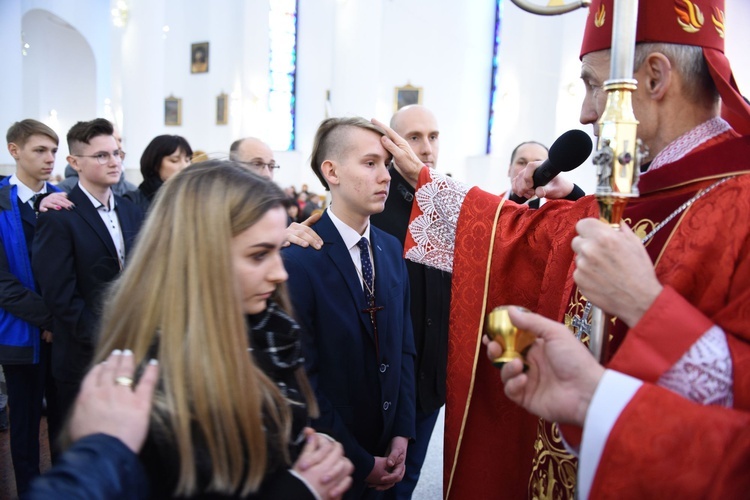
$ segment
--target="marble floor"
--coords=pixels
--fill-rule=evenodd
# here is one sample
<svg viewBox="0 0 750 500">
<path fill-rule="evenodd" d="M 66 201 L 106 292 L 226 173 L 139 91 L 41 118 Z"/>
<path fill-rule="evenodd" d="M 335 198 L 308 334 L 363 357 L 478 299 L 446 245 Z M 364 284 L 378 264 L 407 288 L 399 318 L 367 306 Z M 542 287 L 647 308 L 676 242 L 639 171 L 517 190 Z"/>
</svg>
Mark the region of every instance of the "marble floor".
<svg viewBox="0 0 750 500">
<path fill-rule="evenodd" d="M 442 479 L 443 465 L 443 439 L 445 408 L 443 407 L 440 411 L 428 449 L 426 460 L 423 466 L 419 481 L 413 495 L 413 500 L 438 500 L 442 498 L 443 478 Z"/>
</svg>

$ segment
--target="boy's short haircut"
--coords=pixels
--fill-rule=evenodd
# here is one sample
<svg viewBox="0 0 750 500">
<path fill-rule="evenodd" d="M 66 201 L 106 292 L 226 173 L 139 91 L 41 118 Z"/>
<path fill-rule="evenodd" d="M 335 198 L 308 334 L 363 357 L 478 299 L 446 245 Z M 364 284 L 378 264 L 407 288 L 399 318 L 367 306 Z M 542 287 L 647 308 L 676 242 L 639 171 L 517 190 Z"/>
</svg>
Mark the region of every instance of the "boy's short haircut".
<svg viewBox="0 0 750 500">
<path fill-rule="evenodd" d="M 47 125 L 39 121 L 32 119 L 24 119 L 24 120 L 16 122 L 9 128 L 6 135 L 7 144 L 13 143 L 22 148 L 30 137 L 34 135 L 43 135 L 53 140 L 55 144 L 59 144 L 59 138 L 55 131 Z"/>
<path fill-rule="evenodd" d="M 97 118 L 87 122 L 81 121 L 72 126 L 67 135 L 67 142 L 71 154 L 76 154 L 80 153 L 79 144 L 90 144 L 90 140 L 96 137 L 104 135 L 107 136 L 114 136 L 114 127 L 109 121 L 103 118 Z"/>
<path fill-rule="evenodd" d="M 344 149 L 347 128 L 355 127 L 372 131 L 382 136 L 385 134 L 384 130 L 365 119 L 361 117 L 345 117 L 341 118 L 329 118 L 321 122 L 314 139 L 313 149 L 311 157 L 311 168 L 328 192 L 330 189 L 326 180 L 321 171 L 321 165 L 325 160 L 334 158 L 339 159 Z"/>
</svg>

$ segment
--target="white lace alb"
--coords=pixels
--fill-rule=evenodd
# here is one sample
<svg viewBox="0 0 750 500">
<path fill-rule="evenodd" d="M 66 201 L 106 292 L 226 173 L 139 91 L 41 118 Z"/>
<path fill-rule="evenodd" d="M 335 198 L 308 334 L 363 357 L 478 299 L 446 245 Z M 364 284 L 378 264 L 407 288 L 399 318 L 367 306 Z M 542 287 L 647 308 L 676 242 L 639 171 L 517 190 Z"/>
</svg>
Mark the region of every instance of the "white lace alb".
<svg viewBox="0 0 750 500">
<path fill-rule="evenodd" d="M 419 188 L 415 194 L 416 201 L 422 213 L 410 223 L 409 230 L 416 244 L 414 248 L 408 250 L 405 257 L 410 260 L 448 272 L 452 272 L 457 222 L 463 202 L 470 188 L 464 184 L 430 169 L 429 173 L 431 180 Z"/>
<path fill-rule="evenodd" d="M 686 398 L 703 405 L 717 405 L 731 408 L 733 404 L 733 368 L 726 336 L 722 329 L 715 325 L 702 336 L 696 342 L 678 362 L 662 375 L 657 384 L 681 395 Z"/>
</svg>

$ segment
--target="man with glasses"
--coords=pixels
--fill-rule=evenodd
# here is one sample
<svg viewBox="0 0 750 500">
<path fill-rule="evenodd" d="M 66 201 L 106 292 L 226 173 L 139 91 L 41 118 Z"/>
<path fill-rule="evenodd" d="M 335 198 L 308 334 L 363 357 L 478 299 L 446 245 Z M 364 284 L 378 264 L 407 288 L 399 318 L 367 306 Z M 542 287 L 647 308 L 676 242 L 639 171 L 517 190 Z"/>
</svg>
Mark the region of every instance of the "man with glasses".
<svg viewBox="0 0 750 500">
<path fill-rule="evenodd" d="M 274 172 L 281 167 L 275 162 L 273 152 L 269 146 L 258 138 L 248 137 L 243 139 L 236 140 L 230 147 L 230 160 L 243 164 L 252 172 L 273 181 Z M 322 241 L 318 235 L 308 227 L 319 220 L 321 214 L 314 214 L 301 223 L 292 222 L 286 232 L 286 245 L 295 244 L 304 247 L 311 246 L 319 250 L 322 246 Z"/>
<path fill-rule="evenodd" d="M 52 210 L 39 214 L 32 255 L 32 268 L 39 284 L 42 297 L 54 316 L 55 337 L 52 350 L 52 374 L 57 384 L 60 409 L 64 414 L 73 403 L 92 356 L 102 296 L 106 287 L 120 272 L 142 221 L 141 211 L 129 201 L 114 194 L 110 188 L 120 180 L 124 153 L 118 147 L 112 124 L 107 120 L 99 118 L 88 122 L 78 122 L 69 131 L 67 137 L 70 154 L 66 159 L 79 175 L 78 185 L 69 193 L 69 200 L 76 205 L 74 210 Z"/>
<path fill-rule="evenodd" d="M 245 165 L 254 173 L 273 181 L 274 171 L 280 167 L 274 160 L 273 152 L 267 144 L 256 138 L 252 137 L 236 140 L 230 147 L 230 160 L 236 161 Z"/>
<path fill-rule="evenodd" d="M 65 179 L 58 183 L 57 182 L 57 187 L 66 193 L 69 193 L 78 182 L 78 173 L 69 163 L 64 170 Z M 120 181 L 111 188 L 114 193 L 120 196 L 124 196 L 128 192 L 136 190 L 137 186 L 129 182 L 125 178 L 125 169 L 123 166 L 123 172 L 121 176 Z M 122 152 L 122 140 L 119 131 L 115 129 L 114 137 L 117 142 L 118 147 Z M 122 158 L 124 162 L 125 157 L 123 152 Z"/>
</svg>

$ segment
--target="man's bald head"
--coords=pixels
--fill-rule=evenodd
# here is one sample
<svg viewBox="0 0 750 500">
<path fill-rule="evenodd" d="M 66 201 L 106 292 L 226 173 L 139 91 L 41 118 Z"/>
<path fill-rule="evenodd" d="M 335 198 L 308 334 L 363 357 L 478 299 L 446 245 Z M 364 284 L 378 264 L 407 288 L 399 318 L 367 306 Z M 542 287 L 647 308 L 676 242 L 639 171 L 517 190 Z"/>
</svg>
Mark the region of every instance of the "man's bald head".
<svg viewBox="0 0 750 500">
<path fill-rule="evenodd" d="M 235 141 L 230 148 L 230 159 L 244 164 L 254 173 L 272 180 L 274 171 L 277 167 L 274 158 L 273 152 L 269 146 L 259 139 L 252 137 L 248 137 Z"/>
<path fill-rule="evenodd" d="M 434 168 L 437 162 L 439 150 L 439 131 L 437 121 L 433 113 L 423 105 L 409 105 L 398 110 L 391 118 L 390 127 L 407 141 L 410 146 L 423 162 L 430 168 Z"/>
</svg>

